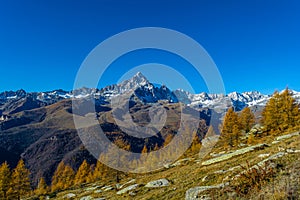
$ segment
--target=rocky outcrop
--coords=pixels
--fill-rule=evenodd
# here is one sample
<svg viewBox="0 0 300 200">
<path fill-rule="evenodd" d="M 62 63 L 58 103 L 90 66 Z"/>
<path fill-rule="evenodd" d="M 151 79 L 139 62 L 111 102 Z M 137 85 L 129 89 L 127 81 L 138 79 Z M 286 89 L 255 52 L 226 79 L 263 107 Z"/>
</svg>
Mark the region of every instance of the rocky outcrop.
<svg viewBox="0 0 300 200">
<path fill-rule="evenodd" d="M 118 195 L 121 195 L 129 192 L 138 188 L 139 184 L 136 184 L 129 186 L 117 192 Z"/>
<path fill-rule="evenodd" d="M 224 154 L 218 157 L 210 159 L 206 161 L 202 162 L 202 165 L 210 165 L 215 163 L 224 161 L 236 156 L 244 154 L 255 150 L 264 148 L 269 146 L 266 144 L 260 144 L 256 145 L 240 149 L 233 152 L 232 153 Z"/>
<path fill-rule="evenodd" d="M 81 197 L 80 200 L 94 200 L 94 198 L 90 196 L 84 196 L 86 197 Z"/>
<path fill-rule="evenodd" d="M 106 192 L 107 191 L 113 190 L 113 187 L 109 186 L 104 186 L 100 189 Z"/>
<path fill-rule="evenodd" d="M 119 189 L 121 189 L 127 186 L 128 185 L 136 182 L 136 179 L 133 179 L 123 184 L 116 184 L 116 188 Z"/>
<path fill-rule="evenodd" d="M 294 136 L 298 136 L 300 133 L 300 132 L 293 132 L 295 133 L 287 134 L 282 136 L 278 136 L 276 139 L 276 141 L 279 141 L 284 140 L 290 138 Z"/>
<path fill-rule="evenodd" d="M 167 179 L 160 179 L 158 180 L 152 181 L 146 184 L 145 187 L 149 188 L 153 188 L 164 187 L 169 186 L 170 183 L 169 182 Z"/>
<path fill-rule="evenodd" d="M 65 195 L 64 198 L 69 199 L 75 198 L 77 196 L 73 193 L 69 193 Z"/>
<path fill-rule="evenodd" d="M 212 186 L 201 186 L 192 188 L 186 191 L 185 200 L 197 200 L 202 199 L 202 200 L 206 199 L 210 199 L 209 195 L 203 193 L 205 192 L 214 189 L 220 189 L 230 184 L 228 183 L 223 183 L 225 184 L 221 184 Z"/>
</svg>

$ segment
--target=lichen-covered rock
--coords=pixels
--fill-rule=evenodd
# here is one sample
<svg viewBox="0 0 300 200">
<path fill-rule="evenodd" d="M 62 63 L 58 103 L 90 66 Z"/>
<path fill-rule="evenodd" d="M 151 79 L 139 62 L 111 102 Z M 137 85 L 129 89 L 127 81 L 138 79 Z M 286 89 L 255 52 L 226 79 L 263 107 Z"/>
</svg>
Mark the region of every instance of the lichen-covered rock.
<svg viewBox="0 0 300 200">
<path fill-rule="evenodd" d="M 207 161 L 202 162 L 202 165 L 208 165 L 223 161 L 227 160 L 233 157 L 247 153 L 253 151 L 257 149 L 259 149 L 269 146 L 266 144 L 260 144 L 252 146 L 237 150 L 231 153 L 225 154 L 221 156 L 207 160 Z"/>
<path fill-rule="evenodd" d="M 118 195 L 124 194 L 131 191 L 136 189 L 136 187 L 137 189 L 139 185 L 138 184 L 134 184 L 134 185 L 129 186 L 117 192 Z"/>
<path fill-rule="evenodd" d="M 279 141 L 290 138 L 294 136 L 300 135 L 299 134 L 299 132 L 295 132 L 293 133 L 281 136 L 279 136 L 275 139 L 278 141 Z"/>
<path fill-rule="evenodd" d="M 129 185 L 136 182 L 136 179 L 133 179 L 123 184 L 118 184 L 116 185 L 117 189 L 121 189 L 128 185 Z M 118 186 L 117 187 L 117 185 L 118 185 Z"/>
<path fill-rule="evenodd" d="M 89 196 L 85 196 L 85 197 L 80 198 L 80 200 L 93 200 L 93 197 Z"/>
<path fill-rule="evenodd" d="M 205 182 L 207 180 L 208 176 L 207 175 L 202 178 L 202 182 Z"/>
<path fill-rule="evenodd" d="M 105 186 L 101 188 L 103 191 L 108 191 L 113 189 L 113 187 L 109 186 Z"/>
<path fill-rule="evenodd" d="M 71 198 L 75 198 L 77 196 L 73 193 L 69 193 L 65 195 L 64 198 L 71 199 Z"/>
<path fill-rule="evenodd" d="M 273 140 L 272 144 L 276 144 L 280 142 L 281 141 L 276 141 L 278 140 L 274 141 Z"/>
<path fill-rule="evenodd" d="M 288 149 L 285 151 L 288 153 L 293 153 L 291 154 L 296 153 L 300 153 L 300 150 Z"/>
<path fill-rule="evenodd" d="M 153 181 L 152 181 L 146 184 L 145 187 L 150 188 L 164 187 L 169 186 L 170 183 L 169 182 L 167 179 L 161 179 Z"/>
<path fill-rule="evenodd" d="M 266 162 L 270 161 L 275 160 L 282 157 L 287 153 L 284 152 L 279 152 L 265 159 L 257 164 L 259 166 L 263 166 Z"/>
<path fill-rule="evenodd" d="M 263 158 L 268 157 L 271 155 L 269 154 L 262 154 L 258 155 L 259 158 Z"/>
<path fill-rule="evenodd" d="M 97 189 L 101 187 L 99 186 L 92 186 L 94 187 L 89 187 L 84 190 L 86 191 L 92 191 Z"/>
<path fill-rule="evenodd" d="M 211 198 L 209 196 L 205 194 L 201 195 L 201 193 L 202 193 L 209 190 L 214 189 L 219 189 L 224 187 L 230 184 L 228 183 L 223 183 L 225 184 L 221 184 L 212 186 L 201 186 L 192 188 L 188 190 L 187 190 L 185 198 L 185 200 L 197 200 L 202 199 L 202 200 L 206 199 L 207 200 Z"/>
</svg>

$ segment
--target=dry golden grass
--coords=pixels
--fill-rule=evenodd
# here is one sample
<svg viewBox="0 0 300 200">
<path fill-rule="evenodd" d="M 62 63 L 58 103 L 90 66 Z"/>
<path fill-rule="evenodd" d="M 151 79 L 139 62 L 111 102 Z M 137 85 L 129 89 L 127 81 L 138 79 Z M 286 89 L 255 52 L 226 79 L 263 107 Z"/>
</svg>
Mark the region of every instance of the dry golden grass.
<svg viewBox="0 0 300 200">
<path fill-rule="evenodd" d="M 117 189 L 97 194 L 85 190 L 85 188 L 95 185 L 101 186 L 108 185 L 115 187 L 116 182 L 113 180 L 102 181 L 79 188 L 58 193 L 56 199 L 63 199 L 64 194 L 73 193 L 77 194 L 76 200 L 84 196 L 90 195 L 94 197 L 103 197 L 107 199 L 184 199 L 186 191 L 191 188 L 198 186 L 207 186 L 219 184 L 228 180 L 245 170 L 249 170 L 242 179 L 221 190 L 212 190 L 208 192 L 213 199 L 287 199 L 287 197 L 294 197 L 290 199 L 299 198 L 300 164 L 299 154 L 289 154 L 275 161 L 277 168 L 272 171 L 261 168 L 259 172 L 249 168 L 253 166 L 264 159 L 257 156 L 261 154 L 268 154 L 272 155 L 283 149 L 300 149 L 300 136 L 297 136 L 284 140 L 263 149 L 247 153 L 225 161 L 206 166 L 202 166 L 198 162 L 191 161 L 180 166 L 167 169 L 162 169 L 158 171 L 146 174 L 127 174 L 122 176 L 121 183 L 124 183 L 134 178 L 139 185 L 138 189 L 134 191 L 134 197 L 128 194 L 120 195 L 116 195 Z M 162 178 L 166 178 L 171 182 L 171 186 L 155 189 L 151 189 L 143 187 L 147 182 Z M 268 136 L 264 139 L 259 139 L 254 143 L 266 143 L 271 144 L 274 139 L 272 136 Z M 214 173 L 220 170 L 226 170 L 234 168 L 232 171 L 228 171 L 224 173 Z M 214 148 L 213 152 L 218 152 L 223 151 L 223 148 Z M 193 155 L 194 160 L 198 158 L 198 155 Z M 209 155 L 204 159 L 210 159 Z"/>
</svg>

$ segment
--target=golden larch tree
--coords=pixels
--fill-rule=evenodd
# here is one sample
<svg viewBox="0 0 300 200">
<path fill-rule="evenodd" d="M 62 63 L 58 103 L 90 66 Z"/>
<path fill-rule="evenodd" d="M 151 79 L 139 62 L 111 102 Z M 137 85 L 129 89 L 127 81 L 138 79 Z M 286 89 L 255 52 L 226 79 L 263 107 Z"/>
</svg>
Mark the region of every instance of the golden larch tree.
<svg viewBox="0 0 300 200">
<path fill-rule="evenodd" d="M 75 176 L 75 172 L 74 171 L 69 165 L 65 165 L 65 167 L 63 171 L 62 177 L 63 177 L 65 183 L 64 184 L 63 190 L 64 189 L 66 189 L 73 185 Z"/>
<path fill-rule="evenodd" d="M 94 181 L 101 180 L 105 179 L 107 175 L 109 169 L 108 168 L 106 165 L 99 161 L 97 161 L 96 166 L 93 172 L 93 179 Z"/>
<path fill-rule="evenodd" d="M 42 176 L 39 180 L 38 185 L 35 191 L 34 190 L 35 194 L 40 195 L 46 195 L 48 193 L 49 189 L 48 185 L 47 185 L 45 180 Z"/>
<path fill-rule="evenodd" d="M 263 125 L 266 133 L 277 134 L 295 126 L 299 126 L 299 106 L 296 102 L 291 93 L 287 88 L 284 92 L 280 93 L 276 91 L 273 95 L 272 97 L 267 103 L 262 113 L 262 118 L 261 122 Z"/>
<path fill-rule="evenodd" d="M 13 190 L 13 193 L 16 197 L 19 200 L 23 197 L 27 196 L 31 191 L 30 180 L 30 174 L 29 170 L 25 167 L 25 164 L 23 160 L 21 159 L 16 167 L 13 171 L 12 176 L 12 180 L 11 182 Z"/>
<path fill-rule="evenodd" d="M 54 191 L 59 191 L 63 189 L 64 187 L 64 183 L 62 179 L 63 178 L 63 174 L 65 167 L 65 165 L 63 161 L 59 163 L 53 176 L 52 177 L 51 189 L 54 193 Z"/>
<path fill-rule="evenodd" d="M 77 185 L 84 184 L 82 183 L 87 183 L 88 181 L 88 180 L 90 173 L 90 166 L 85 159 L 80 166 L 75 176 L 74 184 L 75 183 Z"/>
<path fill-rule="evenodd" d="M 11 181 L 11 172 L 9 166 L 7 162 L 4 162 L 0 167 L 0 189 L 1 199 L 7 199 L 7 193 L 10 187 Z"/>
<path fill-rule="evenodd" d="M 253 113 L 249 107 L 245 107 L 241 112 L 239 116 L 239 123 L 241 127 L 241 129 L 245 131 L 247 133 L 248 133 L 255 123 L 255 117 Z"/>
<path fill-rule="evenodd" d="M 63 161 L 61 162 L 60 162 L 52 178 L 51 188 L 52 192 L 56 191 L 60 191 L 68 188 L 73 184 L 74 180 L 75 173 L 73 169 L 68 165 L 65 165 Z"/>
<path fill-rule="evenodd" d="M 240 127 L 238 118 L 238 114 L 235 112 L 234 112 L 233 108 L 229 108 L 224 118 L 223 123 L 221 129 L 221 139 L 227 144 L 232 147 L 237 143 L 238 136 L 240 133 Z"/>
</svg>

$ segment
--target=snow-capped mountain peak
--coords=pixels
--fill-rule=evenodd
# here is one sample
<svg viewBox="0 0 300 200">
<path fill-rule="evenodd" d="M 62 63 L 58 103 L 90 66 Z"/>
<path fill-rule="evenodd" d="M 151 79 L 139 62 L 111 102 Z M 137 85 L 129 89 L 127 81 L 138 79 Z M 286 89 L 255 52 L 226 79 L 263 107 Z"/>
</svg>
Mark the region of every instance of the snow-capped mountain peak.
<svg viewBox="0 0 300 200">
<path fill-rule="evenodd" d="M 148 85 L 149 87 L 153 87 L 153 86 L 141 72 L 136 73 L 131 79 L 127 80 L 126 80 L 116 85 L 120 88 L 119 92 L 122 93 L 123 93 L 130 90 L 135 89 L 142 86 Z"/>
<path fill-rule="evenodd" d="M 118 84 L 110 85 L 101 89 L 93 88 L 82 88 L 71 91 L 57 90 L 46 92 L 35 92 L 27 93 L 23 90 L 4 92 L 0 93 L 0 113 L 5 110 L 6 105 L 8 105 L 13 102 L 19 101 L 21 99 L 29 98 L 36 103 L 33 105 L 50 105 L 63 99 L 74 98 L 93 98 L 100 104 L 108 104 L 112 98 L 127 93 L 132 93 L 132 100 L 138 100 L 144 103 L 154 103 L 160 100 L 166 100 L 173 103 L 177 102 L 181 102 L 191 107 L 198 108 L 208 108 L 223 111 L 233 106 L 237 112 L 247 106 L 264 106 L 272 95 L 264 95 L 257 91 L 243 92 L 244 93 L 234 92 L 227 94 L 229 95 L 221 94 L 211 94 L 204 92 L 197 94 L 193 94 L 187 91 L 180 89 L 172 91 L 165 85 L 155 86 L 151 83 L 148 80 L 142 73 L 139 72 L 128 80 L 125 80 Z M 291 90 L 294 97 L 300 103 L 300 92 Z"/>
<path fill-rule="evenodd" d="M 130 80 L 135 83 L 139 85 L 144 85 L 149 84 L 149 82 L 147 78 L 140 72 L 139 72 L 133 76 Z"/>
</svg>

